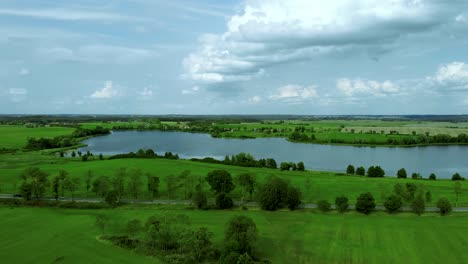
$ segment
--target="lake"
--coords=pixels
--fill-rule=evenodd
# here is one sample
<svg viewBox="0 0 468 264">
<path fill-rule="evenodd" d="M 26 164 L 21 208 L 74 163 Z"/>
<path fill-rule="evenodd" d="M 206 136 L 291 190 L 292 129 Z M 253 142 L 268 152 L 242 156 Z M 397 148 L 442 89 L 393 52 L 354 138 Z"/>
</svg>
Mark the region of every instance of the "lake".
<svg viewBox="0 0 468 264">
<path fill-rule="evenodd" d="M 234 139 L 218 138 L 213 138 L 208 134 L 176 132 L 148 131 L 114 131 L 113 134 L 92 138 L 83 142 L 89 146 L 79 149 L 83 152 L 88 150 L 95 154 L 111 155 L 151 148 L 160 154 L 167 152 L 177 153 L 181 158 L 191 158 L 212 157 L 223 160 L 225 155 L 231 155 L 243 152 L 249 153 L 258 158 L 274 158 L 278 164 L 283 161 L 304 162 L 307 169 L 329 171 L 344 172 L 348 165 L 368 167 L 374 165 L 379 165 L 385 170 L 387 175 L 396 175 L 396 171 L 402 167 L 406 168 L 409 178 L 412 172 L 420 172 L 426 179 L 430 173 L 435 173 L 438 178 L 449 178 L 456 172 L 468 177 L 468 146 L 433 146 L 404 148 L 400 147 L 363 147 L 332 145 L 324 145 L 297 143 L 290 142 L 283 138 Z"/>
</svg>

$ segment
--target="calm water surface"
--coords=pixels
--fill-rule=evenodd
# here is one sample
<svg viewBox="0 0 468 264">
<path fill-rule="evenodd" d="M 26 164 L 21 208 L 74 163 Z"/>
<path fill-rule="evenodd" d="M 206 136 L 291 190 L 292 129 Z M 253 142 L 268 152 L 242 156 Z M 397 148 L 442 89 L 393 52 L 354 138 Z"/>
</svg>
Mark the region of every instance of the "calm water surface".
<svg viewBox="0 0 468 264">
<path fill-rule="evenodd" d="M 168 151 L 179 154 L 181 158 L 205 157 L 209 156 L 219 159 L 223 159 L 225 155 L 231 155 L 243 152 L 250 153 L 257 158 L 274 158 L 278 163 L 284 161 L 303 161 L 308 169 L 343 172 L 348 164 L 367 167 L 374 165 L 381 165 L 388 175 L 395 175 L 398 169 L 404 167 L 409 175 L 413 172 L 420 172 L 426 179 L 432 171 L 440 178 L 448 178 L 457 171 L 464 176 L 468 176 L 468 146 L 437 146 L 402 148 L 378 147 L 362 147 L 292 143 L 282 138 L 235 139 L 213 138 L 207 134 L 200 134 L 177 132 L 145 131 L 120 131 L 104 136 L 92 138 L 83 142 L 89 146 L 79 149 L 83 152 L 89 150 L 93 153 L 112 154 L 135 152 L 141 148 L 146 149 L 151 148 L 160 154 Z"/>
</svg>

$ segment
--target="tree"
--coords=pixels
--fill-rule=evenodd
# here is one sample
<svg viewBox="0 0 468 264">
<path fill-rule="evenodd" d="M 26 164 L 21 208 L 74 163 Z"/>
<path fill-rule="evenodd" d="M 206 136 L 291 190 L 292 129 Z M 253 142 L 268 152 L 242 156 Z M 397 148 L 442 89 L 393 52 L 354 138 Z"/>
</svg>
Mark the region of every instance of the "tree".
<svg viewBox="0 0 468 264">
<path fill-rule="evenodd" d="M 355 174 L 355 169 L 353 165 L 348 165 L 347 170 L 346 168 L 346 173 L 349 174 Z"/>
<path fill-rule="evenodd" d="M 130 179 L 128 183 L 128 191 L 129 193 L 135 200 L 138 199 L 138 196 L 141 192 L 142 186 L 142 182 L 141 177 L 143 174 L 143 173 L 140 169 L 136 169 L 130 172 Z"/>
<path fill-rule="evenodd" d="M 356 170 L 356 175 L 364 176 L 365 174 L 365 168 L 361 166 L 362 167 L 358 167 Z"/>
<path fill-rule="evenodd" d="M 282 207 L 283 204 L 287 197 L 288 188 L 288 184 L 284 180 L 274 177 L 269 179 L 269 181 L 260 189 L 259 196 L 259 201 L 261 208 L 265 210 L 274 211 Z"/>
<path fill-rule="evenodd" d="M 172 175 L 168 175 L 167 177 L 166 175 L 167 190 L 168 198 L 171 199 L 174 195 L 176 191 L 180 186 L 178 183 L 178 179 L 176 176 Z"/>
<path fill-rule="evenodd" d="M 60 185 L 60 190 L 61 196 L 62 196 L 66 195 L 63 193 L 65 193 L 65 189 L 62 183 L 63 183 L 68 176 L 69 174 L 68 172 L 62 169 L 60 170 L 59 171 L 59 179 L 61 184 Z"/>
<path fill-rule="evenodd" d="M 76 152 L 74 151 L 72 151 L 71 155 L 74 159 L 76 156 Z"/>
<path fill-rule="evenodd" d="M 277 169 L 277 164 L 275 160 L 270 158 L 269 158 L 267 159 L 266 160 L 266 167 L 269 168 L 273 169 Z"/>
<path fill-rule="evenodd" d="M 342 213 L 346 212 L 349 206 L 349 202 L 347 197 L 343 196 L 338 196 L 340 197 L 336 197 L 335 202 L 335 206 L 337 210 L 341 213 Z"/>
<path fill-rule="evenodd" d="M 357 198 L 356 209 L 359 212 L 367 215 L 369 214 L 375 209 L 376 205 L 375 200 L 373 196 L 370 192 L 366 192 L 368 193 L 363 193 Z"/>
<path fill-rule="evenodd" d="M 451 204 L 447 198 L 440 198 L 437 203 L 437 208 L 439 208 L 439 211 L 442 216 L 449 214 L 452 210 L 452 208 Z"/>
<path fill-rule="evenodd" d="M 71 177 L 73 178 L 67 177 L 64 181 L 63 183 L 64 189 L 70 191 L 72 199 L 73 202 L 74 198 L 74 194 L 78 189 L 80 185 L 80 178 L 76 177 Z"/>
<path fill-rule="evenodd" d="M 424 213 L 425 209 L 425 202 L 422 196 L 423 195 L 418 195 L 413 201 L 411 204 L 412 211 L 419 216 L 423 213 Z"/>
<path fill-rule="evenodd" d="M 331 210 L 331 205 L 328 201 L 324 200 L 320 200 L 317 202 L 317 206 L 319 210 L 323 212 L 327 212 Z"/>
<path fill-rule="evenodd" d="M 436 175 L 433 173 L 431 173 L 429 177 L 429 180 L 436 180 Z"/>
<path fill-rule="evenodd" d="M 116 193 L 119 201 L 121 200 L 125 192 L 125 178 L 127 177 L 127 173 L 126 168 L 120 168 L 116 170 L 114 177 L 112 181 L 113 189 Z"/>
<path fill-rule="evenodd" d="M 194 187 L 194 178 L 191 174 L 191 171 L 189 170 L 185 170 L 181 172 L 178 177 L 180 181 L 181 181 L 184 188 L 184 199 L 188 199 L 191 197 Z"/>
<path fill-rule="evenodd" d="M 372 166 L 368 168 L 367 175 L 370 177 L 384 177 L 385 173 L 383 169 L 379 166 Z"/>
<path fill-rule="evenodd" d="M 458 206 L 459 197 L 462 192 L 462 184 L 458 181 L 454 183 L 454 192 L 456 197 L 455 206 L 455 207 L 459 207 Z"/>
<path fill-rule="evenodd" d="M 49 184 L 48 177 L 48 173 L 47 173 L 36 167 L 31 167 L 24 170 L 21 175 L 21 179 L 23 180 L 22 188 L 22 192 L 28 196 L 27 197 L 35 196 L 36 199 L 43 197 Z M 26 194 L 30 193 L 30 195 Z"/>
<path fill-rule="evenodd" d="M 159 186 L 160 182 L 159 177 L 151 175 L 151 174 L 148 173 L 146 174 L 147 178 L 147 189 L 150 196 L 150 199 L 152 200 L 159 195 Z"/>
<path fill-rule="evenodd" d="M 282 162 L 280 165 L 280 170 L 283 171 L 289 171 L 291 168 L 291 164 L 288 162 Z"/>
<path fill-rule="evenodd" d="M 299 189 L 295 187 L 291 186 L 289 186 L 287 193 L 286 203 L 288 208 L 291 210 L 294 210 L 302 203 L 301 200 L 302 195 Z"/>
<path fill-rule="evenodd" d="M 117 191 L 113 190 L 112 191 L 108 191 L 105 195 L 105 201 L 108 205 L 112 206 L 116 206 L 119 202 L 119 193 Z"/>
<path fill-rule="evenodd" d="M 111 185 L 111 183 L 108 177 L 102 176 L 93 181 L 92 186 L 92 190 L 96 195 L 97 196 L 101 197 L 105 197 L 106 193 L 109 192 Z"/>
<path fill-rule="evenodd" d="M 52 183 L 52 191 L 54 195 L 55 200 L 57 201 L 59 196 L 60 186 L 60 178 L 58 175 L 54 177 Z"/>
<path fill-rule="evenodd" d="M 455 173 L 452 177 L 452 181 L 457 181 L 464 180 L 464 179 L 459 173 Z"/>
<path fill-rule="evenodd" d="M 407 178 L 407 173 L 405 169 L 404 168 L 400 168 L 402 169 L 398 170 L 397 174 L 397 178 Z"/>
<path fill-rule="evenodd" d="M 225 231 L 224 250 L 223 256 L 233 252 L 241 255 L 246 253 L 253 257 L 255 256 L 255 247 L 257 236 L 257 231 L 256 226 L 252 219 L 248 217 L 244 216 L 236 216 L 231 219 L 228 223 Z"/>
<path fill-rule="evenodd" d="M 305 167 L 304 162 L 300 161 L 302 162 L 298 162 L 297 165 L 297 170 L 300 171 L 305 171 Z"/>
<path fill-rule="evenodd" d="M 422 177 L 420 173 L 412 173 L 412 179 L 422 179 Z"/>
<path fill-rule="evenodd" d="M 243 187 L 244 192 L 248 193 L 249 195 L 249 199 L 252 199 L 253 191 L 254 193 L 256 183 L 254 175 L 249 173 L 244 173 L 239 175 L 237 181 L 240 186 Z M 244 196 L 243 194 L 242 199 Z"/>
<path fill-rule="evenodd" d="M 428 192 L 425 192 L 425 200 L 428 204 L 429 203 L 432 201 L 432 196 L 430 191 L 426 191 Z"/>
<path fill-rule="evenodd" d="M 104 160 L 104 157 L 102 153 L 100 153 L 99 156 L 99 160 Z"/>
<path fill-rule="evenodd" d="M 209 172 L 206 178 L 206 180 L 211 187 L 211 188 L 216 194 L 224 192 L 224 193 L 228 193 L 230 192 L 234 189 L 234 185 L 230 173 L 224 170 L 215 170 L 210 172 Z"/>
<path fill-rule="evenodd" d="M 406 200 L 408 201 L 412 201 L 414 199 L 417 189 L 417 188 L 416 184 L 412 183 L 406 183 L 406 187 L 407 195 Z"/>
<path fill-rule="evenodd" d="M 60 153 L 60 157 L 63 158 L 64 156 L 64 152 L 62 150 Z"/>
<path fill-rule="evenodd" d="M 82 158 L 82 161 L 88 161 L 88 155 L 84 154 L 86 155 L 84 155 L 80 158 Z"/>
<path fill-rule="evenodd" d="M 92 186 L 92 184 L 93 174 L 91 170 L 88 170 L 85 176 L 86 193 L 86 197 L 88 197 L 88 195 L 89 191 Z"/>
<path fill-rule="evenodd" d="M 224 193 L 219 193 L 218 195 L 217 193 L 216 199 L 215 201 L 218 208 L 221 209 L 228 209 L 232 208 L 234 204 L 232 199 L 228 194 Z"/>
<path fill-rule="evenodd" d="M 205 193 L 199 188 L 198 187 L 192 196 L 192 201 L 195 206 L 199 209 L 206 207 L 207 203 L 207 197 Z"/>
</svg>

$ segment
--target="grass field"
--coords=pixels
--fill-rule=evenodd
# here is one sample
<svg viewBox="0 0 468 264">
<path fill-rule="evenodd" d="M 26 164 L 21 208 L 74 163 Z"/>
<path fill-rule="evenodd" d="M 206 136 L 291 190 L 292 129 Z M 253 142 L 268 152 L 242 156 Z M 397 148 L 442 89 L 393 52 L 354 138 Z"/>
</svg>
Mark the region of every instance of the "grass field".
<svg viewBox="0 0 468 264">
<path fill-rule="evenodd" d="M 8 126 L 0 125 L 0 148 L 14 149 L 18 149 L 22 148 L 26 145 L 28 137 L 33 137 L 38 138 L 42 137 L 47 138 L 52 138 L 58 136 L 71 134 L 74 130 L 73 128 L 59 127 L 45 127 L 31 128 L 27 128 L 23 126 Z"/>
<path fill-rule="evenodd" d="M 439 180 L 435 181 L 389 178 L 372 178 L 355 176 L 339 175 L 329 172 L 317 172 L 313 171 L 299 172 L 284 172 L 263 168 L 251 168 L 204 163 L 181 160 L 153 159 L 126 159 L 101 161 L 97 160 L 85 162 L 42 154 L 35 152 L 20 154 L 6 154 L 0 155 L 0 189 L 5 193 L 15 193 L 20 184 L 19 176 L 24 169 L 29 166 L 37 166 L 49 172 L 51 176 L 57 175 L 59 170 L 63 169 L 69 172 L 71 176 L 78 176 L 84 178 L 88 170 L 92 171 L 95 176 L 113 176 L 117 168 L 140 169 L 160 177 L 160 190 L 162 198 L 167 198 L 167 175 L 173 175 L 178 176 L 183 170 L 189 170 L 194 179 L 203 178 L 211 171 L 217 169 L 226 169 L 235 177 L 242 173 L 253 173 L 259 183 L 264 183 L 269 176 L 277 176 L 289 181 L 294 185 L 301 188 L 306 202 L 314 202 L 320 199 L 326 199 L 332 202 L 338 195 L 347 195 L 353 204 L 355 199 L 360 193 L 369 191 L 373 193 L 378 203 L 382 203 L 383 197 L 391 192 L 395 184 L 412 182 L 424 186 L 425 190 L 431 191 L 434 204 L 440 197 L 446 197 L 455 203 L 455 194 L 453 190 L 453 182 L 449 180 Z M 462 182 L 463 190 L 460 196 L 459 205 L 468 205 L 468 187 L 466 182 Z M 86 196 L 83 179 L 82 186 L 76 195 L 82 197 Z M 232 194 L 234 198 L 240 199 L 241 195 L 240 189 L 236 188 Z M 183 192 L 181 188 L 172 198 L 183 198 Z M 208 189 L 206 183 L 204 188 Z"/>
<path fill-rule="evenodd" d="M 255 222 L 259 231 L 258 247 L 259 255 L 270 260 L 274 263 L 465 263 L 465 249 L 468 242 L 468 225 L 468 214 L 460 213 L 445 217 L 429 214 L 418 217 L 411 214 L 388 215 L 382 212 L 367 216 L 350 213 L 343 215 L 332 213 L 324 214 L 301 211 L 292 212 L 286 211 L 273 212 L 255 211 L 206 211 L 188 210 L 172 206 L 152 206 L 138 207 L 128 206 L 122 208 L 107 210 L 83 210 L 36 208 L 11 208 L 0 207 L 0 224 L 2 228 L 0 235 L 0 259 L 5 263 L 158 263 L 158 259 L 151 259 L 97 240 L 101 232 L 94 225 L 96 215 L 101 214 L 109 215 L 113 221 L 121 223 L 131 219 L 139 219 L 143 221 L 150 215 L 176 215 L 183 214 L 189 216 L 193 227 L 204 226 L 214 233 L 215 245 L 221 246 L 225 223 L 234 215 L 245 215 L 251 217 Z"/>
</svg>

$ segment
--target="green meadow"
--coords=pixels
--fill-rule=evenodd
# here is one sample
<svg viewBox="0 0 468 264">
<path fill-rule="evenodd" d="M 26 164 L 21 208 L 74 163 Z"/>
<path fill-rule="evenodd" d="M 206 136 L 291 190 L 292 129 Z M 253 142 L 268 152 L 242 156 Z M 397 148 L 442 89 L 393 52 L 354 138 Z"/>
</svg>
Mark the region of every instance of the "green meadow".
<svg viewBox="0 0 468 264">
<path fill-rule="evenodd" d="M 0 207 L 0 222 L 2 229 L 0 236 L 0 259 L 6 263 L 159 263 L 158 259 L 146 257 L 101 241 L 97 238 L 105 232 L 95 227 L 95 219 L 98 214 L 110 216 L 113 223 L 121 223 L 133 219 L 145 220 L 149 215 L 187 215 L 194 227 L 202 226 L 213 232 L 215 245 L 221 246 L 225 224 L 234 215 L 245 215 L 251 217 L 257 225 L 259 237 L 257 244 L 259 257 L 270 259 L 273 263 L 464 263 L 465 246 L 468 242 L 467 213 L 459 213 L 444 217 L 429 213 L 419 217 L 410 214 L 388 215 L 384 213 L 377 213 L 367 216 L 351 213 L 342 215 L 335 213 L 316 213 L 308 211 L 285 211 L 269 212 L 253 210 L 245 211 L 232 210 L 224 211 L 211 210 L 207 211 L 189 210 L 176 206 L 128 206 L 115 209 L 97 210 L 82 210 L 39 208 L 12 208 Z"/>
<path fill-rule="evenodd" d="M 66 135 L 70 135 L 74 130 L 73 128 L 61 127 L 47 127 L 27 128 L 23 126 L 14 126 L 0 125 L 0 148 L 13 149 L 22 149 L 26 144 L 28 137 L 42 138 L 40 137 L 48 138 L 52 138 L 58 136 Z"/>
</svg>

